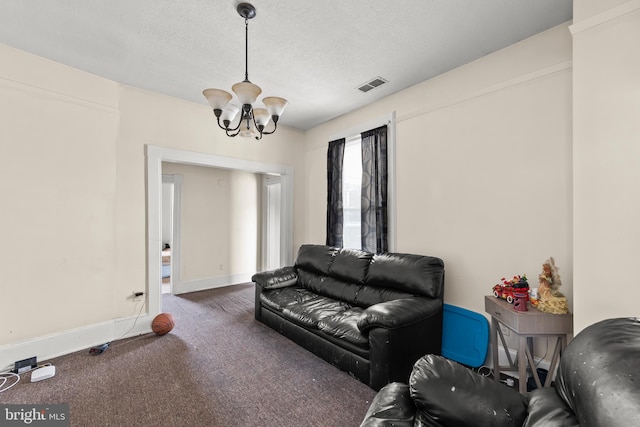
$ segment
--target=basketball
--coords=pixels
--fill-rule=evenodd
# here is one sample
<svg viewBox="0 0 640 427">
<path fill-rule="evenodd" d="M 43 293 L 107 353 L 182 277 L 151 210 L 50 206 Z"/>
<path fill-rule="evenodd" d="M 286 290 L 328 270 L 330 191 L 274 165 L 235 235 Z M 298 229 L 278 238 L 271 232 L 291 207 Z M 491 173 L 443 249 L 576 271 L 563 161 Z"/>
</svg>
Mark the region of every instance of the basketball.
<svg viewBox="0 0 640 427">
<path fill-rule="evenodd" d="M 164 335 L 170 332 L 173 328 L 175 323 L 171 314 L 169 313 L 160 313 L 153 319 L 151 327 L 153 332 L 157 335 Z"/>
</svg>

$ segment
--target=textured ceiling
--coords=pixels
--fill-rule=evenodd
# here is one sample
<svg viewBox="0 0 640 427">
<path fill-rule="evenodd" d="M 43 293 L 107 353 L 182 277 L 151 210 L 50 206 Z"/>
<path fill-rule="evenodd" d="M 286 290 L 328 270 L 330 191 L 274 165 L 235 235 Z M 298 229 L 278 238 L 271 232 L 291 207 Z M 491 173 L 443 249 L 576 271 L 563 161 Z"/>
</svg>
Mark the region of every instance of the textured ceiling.
<svg viewBox="0 0 640 427">
<path fill-rule="evenodd" d="M 550 28 L 572 19 L 572 0 L 565 0 L 252 0 L 258 15 L 249 22 L 249 79 L 263 88 L 263 96 L 282 96 L 290 101 L 280 123 L 305 130 Z M 236 13 L 236 0 L 1 0 L 0 5 L 0 42 L 125 84 L 204 104 L 203 89 L 213 87 L 230 91 L 231 85 L 244 79 L 244 20 Z M 358 92 L 357 87 L 377 76 L 383 77 L 388 83 L 366 93 Z"/>
</svg>

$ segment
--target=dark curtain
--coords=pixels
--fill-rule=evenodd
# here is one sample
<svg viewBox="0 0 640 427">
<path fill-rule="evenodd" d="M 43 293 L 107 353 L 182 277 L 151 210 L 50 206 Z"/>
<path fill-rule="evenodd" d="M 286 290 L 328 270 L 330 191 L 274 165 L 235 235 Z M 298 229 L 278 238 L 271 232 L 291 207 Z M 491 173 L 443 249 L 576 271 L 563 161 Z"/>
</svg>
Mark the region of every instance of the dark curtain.
<svg viewBox="0 0 640 427">
<path fill-rule="evenodd" d="M 387 203 L 387 125 L 362 133 L 362 175 L 361 210 L 362 249 L 369 252 L 378 253 L 388 252 Z"/>
<path fill-rule="evenodd" d="M 343 213 L 342 190 L 342 175 L 345 143 L 345 139 L 344 138 L 329 142 L 327 157 L 327 229 L 326 243 L 328 246 L 343 247 Z"/>
</svg>

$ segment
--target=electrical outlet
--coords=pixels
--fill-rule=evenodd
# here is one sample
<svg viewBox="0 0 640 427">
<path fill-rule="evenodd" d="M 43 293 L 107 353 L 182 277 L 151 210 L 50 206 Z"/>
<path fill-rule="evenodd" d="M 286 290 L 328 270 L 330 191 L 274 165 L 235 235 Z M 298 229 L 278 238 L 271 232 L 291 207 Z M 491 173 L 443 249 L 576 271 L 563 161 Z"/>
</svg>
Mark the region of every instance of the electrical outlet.
<svg viewBox="0 0 640 427">
<path fill-rule="evenodd" d="M 37 367 L 37 357 L 35 356 L 30 358 L 15 362 L 14 367 L 13 373 L 19 374 L 33 370 Z"/>
<path fill-rule="evenodd" d="M 220 264 L 219 268 L 221 271 L 224 270 L 224 264 Z"/>
<path fill-rule="evenodd" d="M 507 327 L 501 324 L 500 323 L 500 328 L 502 332 L 503 336 L 505 336 L 505 337 L 510 335 L 510 329 Z"/>
</svg>

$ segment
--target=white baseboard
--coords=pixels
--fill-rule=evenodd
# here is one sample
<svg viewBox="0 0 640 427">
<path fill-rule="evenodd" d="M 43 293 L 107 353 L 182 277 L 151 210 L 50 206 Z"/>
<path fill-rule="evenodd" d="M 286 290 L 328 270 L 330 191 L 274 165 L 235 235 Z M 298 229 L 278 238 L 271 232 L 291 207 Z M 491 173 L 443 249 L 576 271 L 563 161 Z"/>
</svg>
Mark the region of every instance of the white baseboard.
<svg viewBox="0 0 640 427">
<path fill-rule="evenodd" d="M 250 282 L 251 278 L 254 273 L 238 273 L 238 274 L 219 276 L 188 281 L 183 281 L 180 283 L 174 283 L 172 290 L 175 295 L 180 294 L 193 292 L 216 288 L 223 287 L 235 284 Z"/>
<path fill-rule="evenodd" d="M 17 343 L 0 346 L 0 371 L 13 368 L 14 362 L 36 356 L 39 362 L 78 351 L 84 350 L 100 344 L 151 332 L 151 325 L 152 317 L 145 313 L 139 316 L 131 316 L 112 320 L 36 338 Z M 174 285 L 173 292 L 179 294 L 227 286 L 233 284 L 250 282 L 253 273 L 238 274 L 184 282 L 180 286 Z"/>
<path fill-rule="evenodd" d="M 24 341 L 19 343 L 0 346 L 0 372 L 13 367 L 15 362 L 21 360 L 36 356 L 39 362 L 92 347 L 100 344 L 151 332 L 151 320 L 146 313 L 139 316 L 132 316 L 65 331 Z"/>
</svg>

